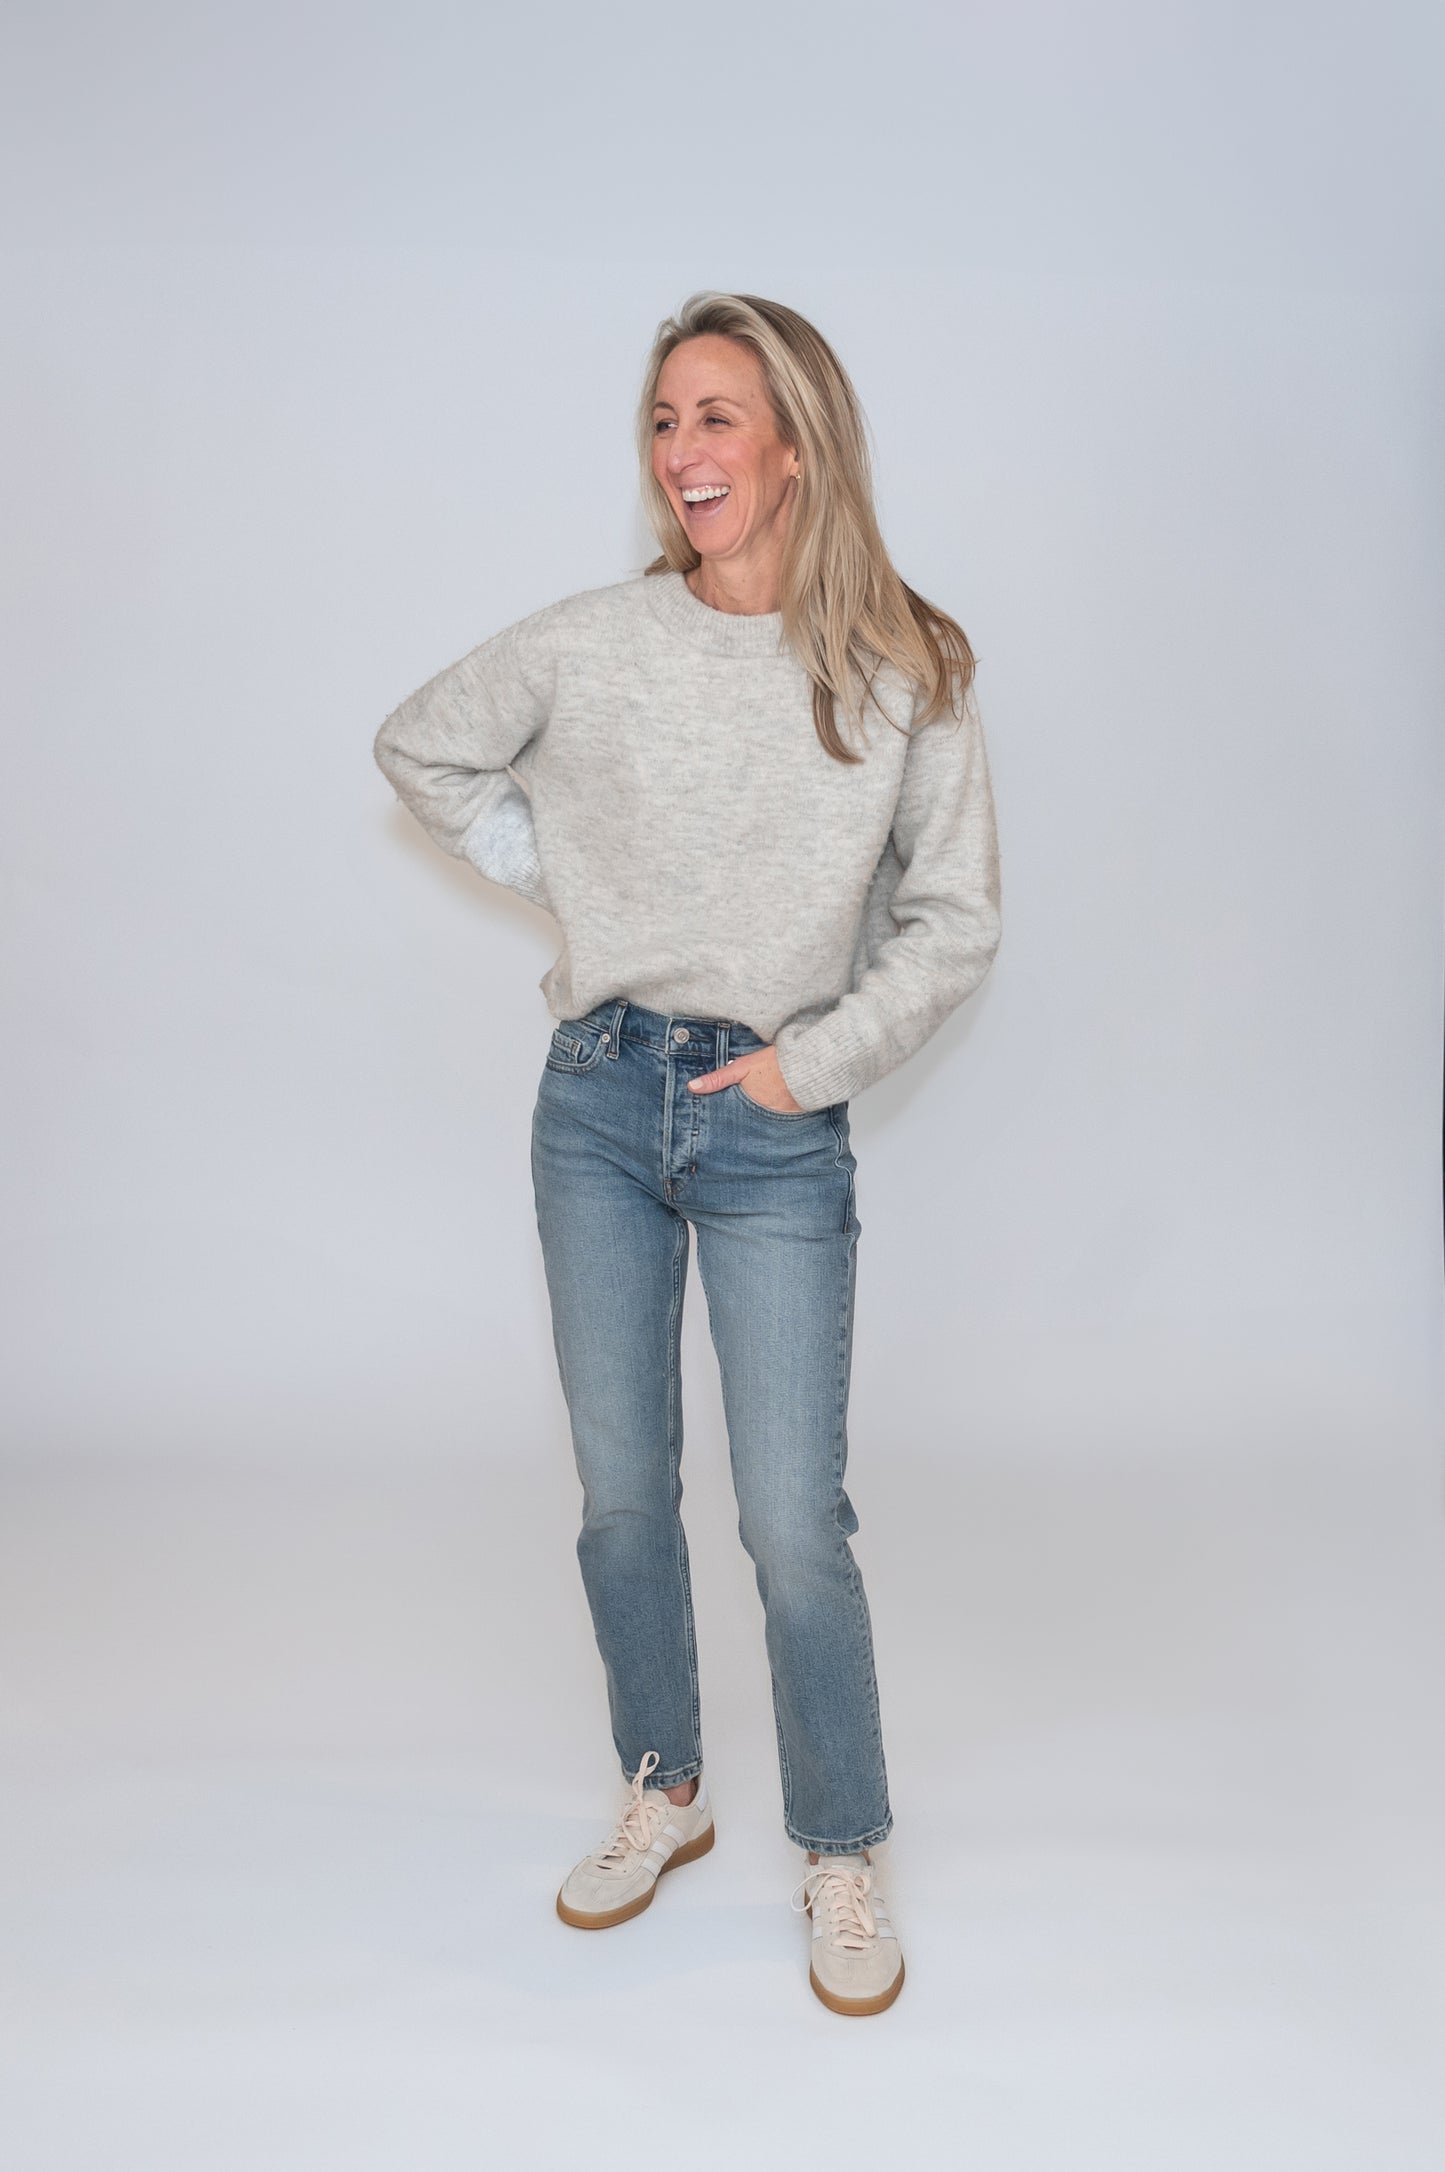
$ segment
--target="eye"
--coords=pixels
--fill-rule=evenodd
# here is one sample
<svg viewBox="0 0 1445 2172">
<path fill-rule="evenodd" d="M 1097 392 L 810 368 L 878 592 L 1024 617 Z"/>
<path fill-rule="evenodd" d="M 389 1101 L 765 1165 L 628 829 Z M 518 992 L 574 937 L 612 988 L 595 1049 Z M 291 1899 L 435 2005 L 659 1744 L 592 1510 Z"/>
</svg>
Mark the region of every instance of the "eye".
<svg viewBox="0 0 1445 2172">
<path fill-rule="evenodd" d="M 668 418 L 658 418 L 654 424 L 654 434 L 660 434 L 665 430 L 673 426 Z"/>
<path fill-rule="evenodd" d="M 719 414 L 714 414 L 704 418 L 709 422 L 716 422 L 722 424 L 726 424 L 729 419 Z"/>
</svg>

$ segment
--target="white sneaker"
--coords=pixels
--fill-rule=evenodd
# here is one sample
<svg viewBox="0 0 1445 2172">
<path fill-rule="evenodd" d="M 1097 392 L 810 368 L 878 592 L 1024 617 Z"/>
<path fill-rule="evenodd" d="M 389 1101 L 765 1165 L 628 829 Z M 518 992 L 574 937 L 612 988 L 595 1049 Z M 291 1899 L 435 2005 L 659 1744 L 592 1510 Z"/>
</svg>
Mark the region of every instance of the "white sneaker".
<svg viewBox="0 0 1445 2172">
<path fill-rule="evenodd" d="M 835 2013 L 870 2016 L 890 2006 L 903 1986 L 904 1966 L 899 1943 L 878 1889 L 876 1871 L 861 1853 L 823 1855 L 817 1864 L 810 1864 L 790 1903 L 795 1912 L 809 1912 L 812 1917 L 811 1985 L 818 1998 Z M 806 1895 L 802 1909 L 798 1907 L 798 1893 Z"/>
<path fill-rule="evenodd" d="M 685 1806 L 674 1805 L 662 1789 L 646 1789 L 646 1779 L 659 1763 L 658 1753 L 647 1751 L 631 1784 L 631 1795 L 606 1843 L 574 1866 L 557 1894 L 556 1911 L 565 1923 L 585 1930 L 610 1927 L 636 1916 L 651 1903 L 660 1873 L 702 1856 L 713 1847 L 715 1836 L 705 1777 L 699 1774 L 696 1795 Z"/>
</svg>

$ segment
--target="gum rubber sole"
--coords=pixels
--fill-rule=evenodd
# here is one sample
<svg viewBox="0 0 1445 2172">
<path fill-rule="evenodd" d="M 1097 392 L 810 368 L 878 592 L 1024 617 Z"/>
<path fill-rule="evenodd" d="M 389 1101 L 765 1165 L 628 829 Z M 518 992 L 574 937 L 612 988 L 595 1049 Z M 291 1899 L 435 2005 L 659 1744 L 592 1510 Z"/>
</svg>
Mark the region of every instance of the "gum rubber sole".
<svg viewBox="0 0 1445 2172">
<path fill-rule="evenodd" d="M 590 1913 L 574 1910 L 564 1903 L 560 1889 L 556 1901 L 556 1913 L 567 1925 L 586 1930 L 598 1930 L 615 1926 L 638 1915 L 651 1905 L 659 1879 L 672 1869 L 701 1857 L 712 1849 L 715 1839 L 714 1824 L 710 1821 L 707 1827 L 691 1841 L 678 1848 L 661 1867 L 656 1878 L 637 1898 L 621 1907 L 610 1911 Z"/>
<path fill-rule="evenodd" d="M 886 1989 L 870 1998 L 849 1999 L 833 1993 L 823 1986 L 810 1965 L 809 1979 L 812 1988 L 819 2000 L 832 2011 L 843 2015 L 854 2016 L 872 2015 L 887 2009 L 898 1996 L 903 1984 L 905 1970 L 901 1958 L 898 1973 Z"/>
</svg>

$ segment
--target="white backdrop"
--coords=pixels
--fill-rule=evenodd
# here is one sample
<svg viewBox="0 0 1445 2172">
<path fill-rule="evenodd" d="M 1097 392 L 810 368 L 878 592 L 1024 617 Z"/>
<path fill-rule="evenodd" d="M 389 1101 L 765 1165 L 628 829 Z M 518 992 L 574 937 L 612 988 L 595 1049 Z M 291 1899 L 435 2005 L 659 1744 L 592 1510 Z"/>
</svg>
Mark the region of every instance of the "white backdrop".
<svg viewBox="0 0 1445 2172">
<path fill-rule="evenodd" d="M 555 1950 L 532 1921 L 615 1784 L 570 1538 L 576 1524 L 526 1141 L 548 1026 L 549 917 L 447 861 L 393 802 L 369 743 L 395 703 L 486 634 L 563 593 L 623 577 L 651 553 L 638 514 L 629 424 L 640 367 L 658 318 L 697 286 L 740 287 L 813 317 L 854 373 L 874 430 L 885 534 L 913 584 L 960 616 L 979 654 L 1004 868 L 1004 943 L 982 991 L 900 1072 L 853 1103 L 863 1235 L 849 1483 L 892 1698 L 905 1933 L 922 1979 L 892 2020 L 893 2082 L 947 2123 L 910 2065 L 931 2027 L 954 2043 L 1015 1996 L 1011 2049 L 968 2097 L 986 2164 L 1029 2166 L 1127 2097 L 1099 2163 L 1354 2166 L 1394 2120 L 1392 2172 L 1425 2165 L 1444 1774 L 1439 1666 L 1441 28 L 1425 6 L 23 9 L 10 19 L 5 248 L 8 1736 L 51 1840 L 75 1770 L 163 1777 L 127 1814 L 154 1836 L 192 1760 L 317 1770 L 503 1815 L 516 1773 L 548 1793 L 548 1844 L 505 1891 L 525 2018 L 501 2003 L 471 2018 L 515 2032 L 487 2118 L 614 2092 L 617 2154 L 688 2119 L 587 2061 L 586 2039 L 631 1960 Z M 133 1929 L 106 1958 L 75 1896 L 104 1852 L 98 1826 L 18 1905 L 32 2168 L 85 2159 L 57 2076 L 79 2050 L 147 2172 L 183 2143 L 156 2120 L 182 2074 L 214 2167 L 385 2163 L 432 2076 L 435 2166 L 471 2150 L 483 2112 L 425 2035 L 394 2073 L 355 2025 L 268 2058 L 261 2021 L 243 2039 L 274 2100 L 275 2131 L 237 2127 L 221 2080 L 181 2045 L 194 1987 L 157 1962 L 150 2068 L 116 2056 Z M 1071 1799 L 1079 1762 L 1129 1778 L 1111 1845 L 1132 1866 L 1141 1922 L 1220 1900 L 1118 1834 L 1168 1770 L 1163 1825 L 1212 1799 L 1227 1854 L 1334 1806 L 1288 1965 L 1258 1947 L 1259 1893 L 1236 1895 L 1240 1953 L 1220 1961 L 1219 2008 L 1285 1970 L 1269 2055 L 1179 2006 L 1167 2055 L 1127 1998 L 1107 2045 L 1087 2035 L 1098 1985 L 1050 2013 L 1023 1987 L 1007 1909 L 986 1933 L 966 1895 L 939 1946 L 932 1866 L 1032 1831 L 1041 1791 L 1058 1819 L 1020 1860 L 1041 1943 L 1118 1928 L 1109 1886 L 1092 1920 L 1058 1928 L 1100 1810 Z M 754 1595 L 736 1549 L 704 1313 L 687 1315 L 691 1536 L 712 1615 L 715 1731 L 759 1846 L 779 1850 Z M 1356 2070 L 1364 1948 L 1319 2001 L 1322 1895 L 1358 1894 L 1368 1952 L 1402 1989 L 1383 2044 Z M 724 1873 L 674 1963 L 700 1997 L 727 1949 L 717 2042 L 755 1996 Z M 750 1902 L 789 2042 L 840 2060 L 837 2031 L 796 2010 L 783 1859 Z M 276 1950 L 268 1997 L 362 1934 L 339 1914 Z M 451 1992 L 493 1958 L 459 1811 L 457 1872 L 477 1945 L 458 1936 Z M 361 2104 L 356 2133 L 308 2123 L 312 2098 Z M 1030 1712 L 1028 1756 L 1008 1781 L 1004 1744 Z M 1340 1791 L 1343 1729 L 1369 1787 Z"/>
</svg>

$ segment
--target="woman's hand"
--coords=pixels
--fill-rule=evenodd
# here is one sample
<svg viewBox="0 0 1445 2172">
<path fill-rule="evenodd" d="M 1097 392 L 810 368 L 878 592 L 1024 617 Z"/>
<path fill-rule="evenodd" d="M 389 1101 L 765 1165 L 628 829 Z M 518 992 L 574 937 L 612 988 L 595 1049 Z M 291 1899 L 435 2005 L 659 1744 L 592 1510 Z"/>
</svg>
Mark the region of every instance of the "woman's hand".
<svg viewBox="0 0 1445 2172">
<path fill-rule="evenodd" d="M 733 1059 L 726 1065 L 689 1082 L 689 1090 L 702 1093 L 713 1092 L 738 1083 L 746 1096 L 779 1113 L 803 1113 L 784 1082 L 775 1048 L 769 1044 L 762 1049 L 749 1051 Z"/>
</svg>

